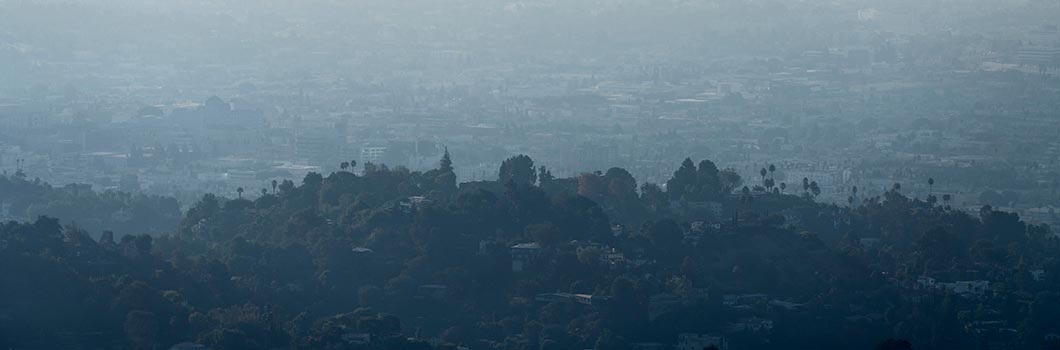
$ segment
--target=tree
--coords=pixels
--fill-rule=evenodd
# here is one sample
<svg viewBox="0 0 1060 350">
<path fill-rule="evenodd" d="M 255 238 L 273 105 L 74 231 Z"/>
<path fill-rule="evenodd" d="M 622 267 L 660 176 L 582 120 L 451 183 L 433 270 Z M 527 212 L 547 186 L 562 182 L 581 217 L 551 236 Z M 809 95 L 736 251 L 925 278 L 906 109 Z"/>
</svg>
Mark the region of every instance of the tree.
<svg viewBox="0 0 1060 350">
<path fill-rule="evenodd" d="M 607 189 L 607 185 L 603 177 L 598 172 L 591 173 L 583 173 L 578 176 L 578 194 L 585 197 L 598 200 L 605 196 Z"/>
<path fill-rule="evenodd" d="M 927 263 L 942 264 L 946 263 L 951 259 L 957 257 L 965 251 L 959 236 L 941 227 L 936 227 L 922 234 L 914 243 L 917 248 L 923 253 L 922 263 Z"/>
<path fill-rule="evenodd" d="M 340 164 L 340 168 L 342 171 L 346 171 L 349 167 L 349 162 L 343 162 L 341 163 Z"/>
<path fill-rule="evenodd" d="M 444 192 L 448 193 L 456 190 L 457 186 L 457 181 L 450 154 L 446 148 L 441 159 L 440 160 L 438 169 L 430 171 L 425 174 L 427 178 L 433 178 L 436 188 Z"/>
<path fill-rule="evenodd" d="M 543 165 L 538 168 L 538 181 L 541 186 L 546 186 L 552 182 L 555 179 L 551 172 Z"/>
<path fill-rule="evenodd" d="M 635 199 L 637 196 L 637 185 L 636 180 L 627 170 L 617 167 L 612 167 L 604 174 L 604 180 L 607 185 L 607 194 L 613 199 L 621 201 Z"/>
<path fill-rule="evenodd" d="M 546 222 L 546 223 L 530 225 L 525 227 L 525 234 L 532 239 L 540 244 L 544 247 L 550 248 L 558 246 L 559 244 L 563 242 L 563 237 L 559 231 L 550 223 Z"/>
<path fill-rule="evenodd" d="M 671 178 L 667 181 L 666 186 L 667 193 L 675 200 L 681 199 L 692 195 L 696 186 L 697 181 L 697 170 L 694 163 L 690 158 L 686 158 L 682 163 L 678 170 L 676 170 Z"/>
<path fill-rule="evenodd" d="M 785 182 L 781 182 L 779 186 L 782 193 L 786 190 L 787 186 Z"/>
<path fill-rule="evenodd" d="M 303 188 L 305 188 L 315 192 L 315 191 L 319 190 L 323 181 L 323 177 L 319 173 L 313 172 L 308 172 L 303 179 L 302 184 Z"/>
<path fill-rule="evenodd" d="M 933 185 L 935 184 L 935 180 L 933 178 L 929 178 L 928 180 L 929 188 L 929 194 L 932 193 L 933 193 Z"/>
<path fill-rule="evenodd" d="M 133 349 L 153 349 L 158 331 L 158 324 L 154 313 L 140 310 L 135 310 L 127 313 L 125 318 L 124 327 L 127 338 L 131 344 Z"/>
<path fill-rule="evenodd" d="M 884 341 L 879 344 L 875 347 L 875 350 L 912 350 L 912 345 L 909 341 L 891 338 Z"/>
<path fill-rule="evenodd" d="M 507 159 L 501 164 L 498 175 L 499 182 L 504 183 L 513 182 L 520 185 L 533 185 L 537 179 L 537 175 L 535 171 L 533 160 L 527 156 L 521 154 Z"/>
<path fill-rule="evenodd" d="M 726 168 L 718 173 L 720 189 L 719 190 L 720 194 L 730 194 L 742 185 L 742 179 L 735 169 L 731 168 Z"/>
<path fill-rule="evenodd" d="M 717 195 L 721 190 L 720 171 L 712 161 L 708 160 L 702 160 L 699 164 L 696 173 L 697 184 L 696 189 L 695 198 L 699 200 L 704 200 Z"/>
<path fill-rule="evenodd" d="M 242 199 L 242 195 L 244 191 L 243 187 L 238 187 L 236 191 L 237 191 L 239 200 L 240 199 Z"/>
<path fill-rule="evenodd" d="M 821 190 L 819 186 L 816 181 L 812 181 L 809 186 L 810 192 L 812 193 L 813 197 L 817 197 L 821 194 Z"/>
<path fill-rule="evenodd" d="M 273 193 L 275 193 L 277 192 L 277 188 L 278 184 L 277 180 L 273 179 L 271 182 L 271 186 L 272 186 Z"/>
<path fill-rule="evenodd" d="M 289 179 L 285 179 L 279 186 L 279 188 L 280 192 L 285 193 L 289 193 L 289 192 L 294 190 L 295 186 L 294 182 L 293 181 Z"/>
<path fill-rule="evenodd" d="M 453 172 L 453 169 L 451 157 L 447 147 L 446 147 L 444 151 L 443 155 L 439 163 L 439 170 L 446 172 Z"/>
<path fill-rule="evenodd" d="M 677 257 L 676 251 L 680 249 L 683 241 L 683 232 L 680 226 L 674 220 L 666 219 L 655 222 L 649 222 L 645 223 L 645 233 L 650 240 L 658 253 L 668 257 Z"/>
<path fill-rule="evenodd" d="M 709 199 L 719 194 L 729 192 L 740 183 L 739 176 L 733 171 L 720 171 L 711 160 L 702 160 L 697 167 L 690 158 L 685 158 L 680 167 L 667 182 L 667 193 L 675 200 L 701 201 Z"/>
<path fill-rule="evenodd" d="M 620 277 L 613 280 L 610 289 L 610 296 L 617 302 L 623 304 L 628 304 L 636 302 L 636 291 L 633 281 L 625 277 Z"/>
<path fill-rule="evenodd" d="M 645 183 L 641 185 L 641 197 L 644 203 L 650 208 L 657 211 L 668 206 L 668 200 L 667 196 L 658 185 L 651 183 Z"/>
</svg>

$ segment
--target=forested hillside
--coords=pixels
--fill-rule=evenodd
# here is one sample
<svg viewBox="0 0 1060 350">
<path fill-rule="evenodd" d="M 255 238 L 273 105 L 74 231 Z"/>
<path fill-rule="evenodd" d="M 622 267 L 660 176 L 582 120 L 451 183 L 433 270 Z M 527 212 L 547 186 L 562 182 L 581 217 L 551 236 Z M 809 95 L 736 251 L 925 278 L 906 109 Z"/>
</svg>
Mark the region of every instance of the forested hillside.
<svg viewBox="0 0 1060 350">
<path fill-rule="evenodd" d="M 283 180 L 254 200 L 206 195 L 165 235 L 92 236 L 87 225 L 63 226 L 84 214 L 58 211 L 33 212 L 58 216 L 0 225 L 0 348 L 164 349 L 177 344 L 223 349 L 629 349 L 688 344 L 687 332 L 725 339 L 719 348 L 741 349 L 808 348 L 850 349 L 899 348 L 910 343 L 917 349 L 979 349 L 998 344 L 1018 344 L 1024 349 L 1058 346 L 1056 334 L 1060 325 L 1060 243 L 1048 227 L 1024 224 L 1017 215 L 986 208 L 972 215 L 954 210 L 932 196 L 924 200 L 904 196 L 899 185 L 881 197 L 858 198 L 854 189 L 848 208 L 814 202 L 819 187 L 809 178 L 801 184 L 776 184 L 764 168 L 761 179 L 749 180 L 707 161 L 686 160 L 665 185 L 640 184 L 622 168 L 557 179 L 527 156 L 512 157 L 498 168 L 499 180 L 457 184 L 448 152 L 437 169 L 422 173 L 366 163 L 363 172 L 310 173 L 299 184 Z M 34 185 L 35 192 L 16 195 L 22 201 L 77 190 Z M 158 222 L 157 213 L 133 211 L 133 220 Z M 25 181 L 9 178 L 0 187 Z M 108 197 L 87 192 L 81 198 Z"/>
<path fill-rule="evenodd" d="M 11 175 L 0 175 L 0 218 L 29 219 L 44 216 L 59 218 L 66 224 L 70 224 L 87 230 L 97 237 L 104 231 L 111 231 L 121 234 L 136 234 L 143 233 L 160 234 L 172 231 L 174 226 L 179 222 L 181 215 L 179 204 L 174 198 L 136 194 L 117 191 L 95 191 L 89 185 L 71 184 L 60 187 L 55 187 L 38 179 L 29 179 L 20 171 Z"/>
</svg>

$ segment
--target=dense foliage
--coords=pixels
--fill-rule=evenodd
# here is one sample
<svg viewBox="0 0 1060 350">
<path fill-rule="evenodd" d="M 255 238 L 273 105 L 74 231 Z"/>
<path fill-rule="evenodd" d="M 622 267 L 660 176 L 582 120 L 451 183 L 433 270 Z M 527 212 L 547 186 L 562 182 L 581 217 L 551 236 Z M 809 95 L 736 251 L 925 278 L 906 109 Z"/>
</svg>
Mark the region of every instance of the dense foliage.
<svg viewBox="0 0 1060 350">
<path fill-rule="evenodd" d="M 22 172 L 10 176 L 4 175 L 0 176 L 0 219 L 6 215 L 13 218 L 34 218 L 40 216 L 62 218 L 65 222 L 87 230 L 98 236 L 102 231 L 112 231 L 121 234 L 138 234 L 143 233 L 160 234 L 171 231 L 181 218 L 181 212 L 178 202 L 172 198 L 114 191 L 94 191 L 89 185 L 71 184 L 60 187 L 54 187 L 37 179 L 28 180 Z"/>
<path fill-rule="evenodd" d="M 985 208 L 975 216 L 901 195 L 900 186 L 882 196 L 858 200 L 860 206 L 844 207 L 816 203 L 808 181 L 801 194 L 784 194 L 768 183 L 751 190 L 730 170 L 720 170 L 712 163 L 687 160 L 664 187 L 642 184 L 619 167 L 561 180 L 523 155 L 505 162 L 498 173 L 505 182 L 456 183 L 448 153 L 438 169 L 422 173 L 366 163 L 363 175 L 341 170 L 326 177 L 311 172 L 299 185 L 286 181 L 256 200 L 219 198 L 208 194 L 185 214 L 173 234 L 90 238 L 86 231 L 43 217 L 31 223 L 8 222 L 0 227 L 0 348 L 110 348 L 157 349 L 188 341 L 217 349 L 421 349 L 467 347 L 473 349 L 632 349 L 636 343 L 675 344 L 679 333 L 724 334 L 733 349 L 810 348 L 900 349 L 910 344 L 929 349 L 974 348 L 1000 343 L 1027 348 L 1046 346 L 1060 326 L 1060 268 L 1056 259 L 1060 246 L 1047 227 L 1024 224 L 1017 215 Z M 989 291 L 977 294 L 926 285 L 927 277 L 941 281 L 990 280 Z"/>
</svg>

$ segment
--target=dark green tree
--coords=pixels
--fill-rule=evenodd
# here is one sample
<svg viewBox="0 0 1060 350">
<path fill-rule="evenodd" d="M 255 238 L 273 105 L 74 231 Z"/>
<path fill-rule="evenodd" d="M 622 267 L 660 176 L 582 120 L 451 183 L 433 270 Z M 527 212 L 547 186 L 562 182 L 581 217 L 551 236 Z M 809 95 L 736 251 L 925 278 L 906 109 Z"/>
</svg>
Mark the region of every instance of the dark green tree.
<svg viewBox="0 0 1060 350">
<path fill-rule="evenodd" d="M 686 158 L 682 163 L 679 169 L 675 171 L 671 179 L 667 181 L 666 186 L 667 193 L 675 200 L 684 199 L 691 199 L 696 190 L 697 184 L 697 170 L 695 165 L 690 158 Z"/>
<path fill-rule="evenodd" d="M 519 185 L 532 185 L 536 183 L 537 177 L 533 160 L 527 156 L 521 154 L 507 159 L 501 164 L 498 175 L 499 182 L 504 183 L 513 182 Z"/>
</svg>

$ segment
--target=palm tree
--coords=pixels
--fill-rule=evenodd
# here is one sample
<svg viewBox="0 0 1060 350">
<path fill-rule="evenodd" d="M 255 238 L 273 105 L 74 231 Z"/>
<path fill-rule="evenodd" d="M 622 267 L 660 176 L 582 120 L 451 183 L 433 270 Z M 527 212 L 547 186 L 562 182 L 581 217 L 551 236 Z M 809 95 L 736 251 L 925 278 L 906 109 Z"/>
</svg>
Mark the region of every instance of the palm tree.
<svg viewBox="0 0 1060 350">
<path fill-rule="evenodd" d="M 243 187 L 238 187 L 236 191 L 237 191 L 240 200 L 241 198 L 242 200 L 242 195 L 244 191 Z"/>
<path fill-rule="evenodd" d="M 900 191 L 901 189 L 901 185 L 900 183 L 896 183 L 892 186 L 892 190 L 896 192 Z"/>
<path fill-rule="evenodd" d="M 267 195 L 267 189 L 265 188 L 261 188 L 261 196 L 263 197 Z"/>
<path fill-rule="evenodd" d="M 928 179 L 929 189 L 929 194 L 932 194 L 933 192 L 933 186 L 935 182 L 936 181 L 932 178 L 930 178 Z"/>
<path fill-rule="evenodd" d="M 785 191 L 787 186 L 785 182 L 781 182 L 780 185 L 779 184 L 782 194 Z"/>
<path fill-rule="evenodd" d="M 26 176 L 25 172 L 23 171 L 23 167 L 25 163 L 25 159 L 16 159 L 16 171 L 14 175 L 19 178 L 25 178 Z"/>
<path fill-rule="evenodd" d="M 342 171 L 346 171 L 349 168 L 350 164 L 349 162 L 345 162 L 345 161 L 340 163 L 340 168 Z"/>
<path fill-rule="evenodd" d="M 774 164 L 770 164 L 768 168 L 770 174 L 770 178 L 774 178 L 774 174 L 776 170 L 776 168 Z"/>
<path fill-rule="evenodd" d="M 272 187 L 273 191 L 273 193 L 276 193 L 278 184 L 277 180 L 273 179 L 271 182 Z"/>
</svg>

